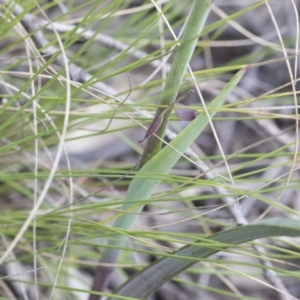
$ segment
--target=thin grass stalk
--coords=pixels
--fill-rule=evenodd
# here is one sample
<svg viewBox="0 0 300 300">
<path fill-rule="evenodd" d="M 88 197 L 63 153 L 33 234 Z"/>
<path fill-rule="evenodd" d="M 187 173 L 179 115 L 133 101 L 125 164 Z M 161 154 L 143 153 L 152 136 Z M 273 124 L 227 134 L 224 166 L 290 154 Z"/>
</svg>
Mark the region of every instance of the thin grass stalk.
<svg viewBox="0 0 300 300">
<path fill-rule="evenodd" d="M 163 106 L 170 106 L 170 109 L 166 111 L 161 124 L 155 135 L 163 139 L 171 111 L 171 104 L 175 102 L 183 77 L 186 72 L 189 63 L 196 46 L 200 34 L 203 28 L 210 10 L 210 0 L 196 0 L 192 6 L 189 18 L 177 51 L 163 91 L 160 103 L 160 108 L 157 109 L 155 117 L 159 116 L 164 109 Z M 104 268 L 99 266 L 96 271 L 94 281 L 92 286 L 92 290 L 97 291 L 104 291 L 109 283 L 110 276 L 113 271 L 113 267 L 109 268 Z M 139 167 L 139 169 L 160 151 L 163 142 L 157 137 L 152 136 L 148 139 Z M 120 253 L 118 247 L 122 246 L 127 237 L 121 235 L 117 242 L 109 242 L 109 245 L 112 244 L 116 247 L 114 250 L 110 249 L 105 250 L 102 257 L 102 262 L 114 264 L 118 260 Z M 115 222 L 115 227 L 126 229 L 132 228 L 134 224 L 134 221 L 127 222 L 127 218 L 125 214 Z M 101 296 L 95 295 L 90 295 L 89 300 L 97 300 L 101 299 Z M 150 197 L 151 193 L 156 185 L 154 185 L 153 188 L 148 197 Z M 138 209 L 141 210 L 142 206 Z"/>
<path fill-rule="evenodd" d="M 156 112 L 155 117 L 157 117 L 161 114 L 165 107 L 171 106 L 174 103 L 178 93 L 185 73 L 193 53 L 198 41 L 199 36 L 203 28 L 210 10 L 210 0 L 197 0 L 192 8 L 186 27 L 180 40 L 180 44 L 176 52 L 169 75 L 168 74 L 159 105 Z M 148 161 L 160 151 L 162 144 L 162 138 L 164 137 L 172 107 L 169 108 L 164 114 L 162 122 L 155 135 L 151 136 L 147 141 L 139 166 L 140 168 Z"/>
</svg>

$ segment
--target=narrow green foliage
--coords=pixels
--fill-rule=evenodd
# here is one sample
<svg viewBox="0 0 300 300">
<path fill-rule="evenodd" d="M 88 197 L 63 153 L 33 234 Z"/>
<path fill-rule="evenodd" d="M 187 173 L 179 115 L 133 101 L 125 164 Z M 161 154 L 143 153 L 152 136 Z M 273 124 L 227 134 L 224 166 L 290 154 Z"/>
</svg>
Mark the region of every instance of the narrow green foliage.
<svg viewBox="0 0 300 300">
<path fill-rule="evenodd" d="M 181 83 L 197 43 L 200 34 L 203 28 L 209 12 L 210 10 L 210 0 L 204 0 L 202 1 L 195 1 L 190 14 L 188 21 L 178 48 L 169 74 L 167 78 L 161 98 L 160 105 L 168 106 L 175 102 L 176 97 L 180 88 Z M 140 167 L 144 165 L 148 161 L 161 149 L 162 141 L 155 136 L 151 136 L 148 140 L 140 163 Z M 159 137 L 163 139 L 171 111 L 169 108 L 164 114 L 156 134 Z M 163 110 L 161 107 L 157 109 L 155 117 L 159 117 Z"/>
<path fill-rule="evenodd" d="M 195 258 L 200 260 L 218 252 L 242 243 L 261 238 L 284 236 L 296 237 L 300 236 L 300 221 L 285 219 L 267 219 L 253 224 L 235 228 L 221 232 L 211 236 L 207 240 L 216 242 L 215 245 L 205 245 L 202 240 L 198 245 L 186 246 L 174 253 L 178 257 L 174 258 L 163 258 L 153 263 L 146 268 L 136 274 L 115 293 L 118 295 L 128 296 L 140 299 L 145 299 L 152 293 L 165 283 L 184 270 L 196 263 Z M 179 259 L 178 256 L 184 257 Z M 108 298 L 112 300 L 116 298 Z"/>
<path fill-rule="evenodd" d="M 0 0 L 1 12 L 0 128 L 1 132 L 0 211 L 1 249 L 0 253 L 2 284 L 0 299 L 87 299 L 89 294 L 124 299 L 134 298 L 106 293 L 106 287 L 91 288 L 92 276 L 86 276 L 86 269 L 91 275 L 99 258 L 113 266 L 101 265 L 101 272 L 117 270 L 124 280 L 128 280 L 126 269 L 140 271 L 153 256 L 161 259 L 145 270 L 147 276 L 158 267 L 170 271 L 171 275 L 161 274 L 160 284 L 171 279 L 178 282 L 177 273 L 195 274 L 180 285 L 200 293 L 203 286 L 193 282 L 194 275 L 231 276 L 233 286 L 238 275 L 263 277 L 270 270 L 276 272 L 279 280 L 299 281 L 299 273 L 290 267 L 290 263 L 296 264 L 299 258 L 299 244 L 291 238 L 267 242 L 265 256 L 248 246 L 234 246 L 254 230 L 253 239 L 259 237 L 267 226 L 278 234 L 293 233 L 292 227 L 270 223 L 224 231 L 233 226 L 230 211 L 225 208 L 226 199 L 239 197 L 243 215 L 255 220 L 265 208 L 272 208 L 272 216 L 299 219 L 300 213 L 297 209 L 297 197 L 300 186 L 296 168 L 289 183 L 286 176 L 294 155 L 296 111 L 283 57 L 274 31 L 252 30 L 260 20 L 255 17 L 263 13 L 271 27 L 271 18 L 265 11 L 265 0 L 251 4 L 236 0 L 236 5 L 226 9 L 227 17 L 217 16 L 217 4 L 206 23 L 210 0 L 122 1 L 87 0 L 33 1 Z M 274 16 L 285 29 L 283 38 L 292 62 L 296 47 L 294 13 L 282 10 Z M 179 119 L 192 120 L 190 124 L 180 122 L 173 114 L 181 95 L 198 85 L 207 103 L 208 116 L 203 113 L 204 109 L 194 95 L 186 100 L 189 109 L 178 113 Z M 243 295 L 212 285 L 204 288 L 207 292 L 243 300 L 252 298 L 247 288 L 249 277 L 244 281 Z M 49 177 L 59 144 L 63 142 L 65 149 L 46 195 L 42 192 Z M 238 30 L 231 30 L 231 20 L 249 32 L 256 32 L 261 39 L 237 35 Z M 139 295 L 146 295 L 159 287 L 149 276 L 146 283 L 151 283 L 152 291 L 140 286 Z M 205 258 L 214 251 L 223 251 L 230 247 L 231 256 Z M 176 132 L 177 137 L 162 146 L 168 121 L 168 141 L 170 131 Z M 72 81 L 66 79 L 66 61 L 62 62 L 62 53 L 66 53 Z M 229 183 L 224 165 L 225 156 L 234 184 Z M 242 76 L 246 65 L 251 67 L 239 88 L 235 88 Z M 147 143 L 145 151 L 137 141 L 146 134 Z M 134 285 L 132 280 L 119 291 L 122 295 Z M 212 136 L 208 123 L 211 117 L 217 134 Z M 201 259 L 206 265 L 185 269 Z M 217 136 L 225 155 L 221 155 L 215 142 Z M 274 266 L 258 262 L 264 259 L 277 262 Z M 176 269 L 164 268 L 166 262 L 175 263 Z M 210 173 L 205 176 L 197 168 L 201 165 Z M 189 63 L 196 80 L 196 85 L 188 72 Z M 70 84 L 70 106 L 65 92 Z M 62 142 L 60 133 L 68 131 L 66 139 Z M 284 189 L 284 195 L 277 200 L 279 192 Z M 270 4 L 278 7 L 286 1 Z M 262 288 L 252 280 L 256 290 Z M 172 35 L 172 30 L 177 34 L 179 42 Z M 142 264 L 134 259 L 142 256 Z M 242 272 L 236 271 L 235 267 L 243 267 Z M 172 251 L 188 244 L 176 253 Z M 266 287 L 266 293 L 275 292 Z M 69 114 L 69 123 L 64 122 Z M 225 269 L 228 263 L 232 269 Z"/>
<path fill-rule="evenodd" d="M 185 128 L 170 144 L 171 145 L 165 147 L 145 165 L 140 170 L 140 172 L 147 173 L 167 174 L 181 156 L 181 154 L 190 146 L 203 130 L 209 122 L 208 116 L 202 113 Z M 126 195 L 125 200 L 144 199 L 148 199 L 151 195 L 161 179 L 149 179 L 139 178 L 138 174 L 132 181 Z M 208 105 L 209 117 L 211 118 L 216 114 L 218 110 L 226 100 L 238 83 L 246 70 L 242 70 L 237 73 L 225 87 L 221 93 Z M 120 236 L 120 239 L 109 242 L 110 245 L 115 245 L 115 250 L 110 249 L 104 252 L 102 258 L 102 262 L 116 262 L 119 256 L 119 252 L 118 247 L 122 246 L 127 236 Z M 137 215 L 129 214 L 124 214 L 117 219 L 115 225 L 117 228 L 128 229 L 132 228 L 137 218 Z M 139 205 L 124 204 L 121 209 L 137 212 L 140 212 L 143 207 L 142 203 Z"/>
</svg>

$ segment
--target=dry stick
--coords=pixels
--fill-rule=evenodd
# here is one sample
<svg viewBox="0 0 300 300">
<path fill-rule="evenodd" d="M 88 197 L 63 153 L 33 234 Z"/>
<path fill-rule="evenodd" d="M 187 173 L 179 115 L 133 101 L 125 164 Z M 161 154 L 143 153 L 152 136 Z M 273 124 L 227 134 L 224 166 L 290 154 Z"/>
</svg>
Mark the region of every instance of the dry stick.
<svg viewBox="0 0 300 300">
<path fill-rule="evenodd" d="M 11 275 L 3 276 L 5 277 L 0 277 L 0 280 L 8 279 L 9 278 L 23 275 L 29 273 L 37 271 L 42 269 L 46 269 L 46 267 L 38 267 L 38 268 L 31 270 L 26 271 L 19 273 Z"/>
<path fill-rule="evenodd" d="M 25 14 L 21 22 L 29 33 L 35 32 L 32 35 L 35 44 L 40 48 L 44 48 L 41 54 L 50 57 L 58 51 L 56 47 L 50 46 L 48 40 L 44 36 L 37 24 L 37 18 L 30 14 Z M 92 79 L 93 76 L 81 68 L 74 64 L 70 64 L 69 66 L 71 78 L 75 81 L 84 83 Z M 197 160 L 196 166 L 200 170 L 207 173 L 210 179 L 217 177 L 211 172 L 209 172 L 209 167 L 199 159 L 195 152 L 190 149 L 188 149 L 185 154 Z M 247 224 L 248 222 L 238 207 L 233 205 L 229 205 L 228 208 L 238 224 Z M 269 270 L 264 273 L 267 279 L 278 288 L 285 288 L 281 280 L 277 275 L 275 271 Z M 115 90 L 103 83 L 98 82 L 93 84 L 93 87 L 101 91 L 105 91 L 107 93 L 113 95 L 117 94 Z M 14 14 L 19 15 L 24 13 L 22 7 L 13 2 Z M 58 55 L 55 60 L 57 64 L 64 67 L 65 65 L 64 60 L 62 55 Z M 223 200 L 225 204 L 231 204 L 236 201 L 230 197 L 224 197 Z M 226 193 L 225 189 L 219 187 L 215 187 L 216 190 L 221 193 Z M 268 268 L 272 267 L 271 263 L 265 260 L 261 260 Z M 171 140 L 177 135 L 169 131 L 167 133 Z M 10 3 L 6 0 L 0 0 L 0 3 Z M 256 247 L 258 251 L 262 252 L 263 249 Z"/>
<path fill-rule="evenodd" d="M 232 20 L 228 19 L 227 23 L 233 28 L 243 35 L 243 36 L 247 37 L 251 40 L 255 41 L 258 44 L 266 47 L 270 47 L 272 49 L 282 52 L 282 48 L 278 45 L 274 43 L 270 42 L 266 40 L 261 37 L 254 34 L 239 24 L 234 20 Z M 214 12 L 222 19 L 229 18 L 229 15 L 228 15 L 216 5 L 213 3 L 211 7 Z M 286 49 L 288 54 L 292 53 L 295 53 L 295 49 Z"/>
<path fill-rule="evenodd" d="M 281 279 L 273 269 L 273 263 L 263 258 L 259 258 L 261 263 L 266 267 L 263 268 L 264 276 L 271 284 L 271 285 L 275 286 L 277 290 L 284 291 L 280 295 L 281 299 L 286 300 L 290 300 L 289 292 Z M 234 217 L 239 225 L 244 225 L 249 224 L 247 220 L 241 212 L 241 211 L 236 204 L 237 203 L 232 201 L 233 205 L 229 205 L 231 200 L 227 197 L 222 197 L 223 202 L 228 204 L 227 208 L 231 213 Z M 253 247 L 257 252 L 262 254 L 262 257 L 265 257 L 266 252 L 264 248 L 258 245 L 253 245 Z M 276 135 L 278 138 L 276 139 L 281 139 L 279 132 L 273 132 L 274 135 L 270 135 L 272 136 Z M 260 125 L 266 121 L 260 120 L 255 121 Z M 209 174 L 206 173 L 204 178 L 211 179 Z M 275 130 L 275 126 L 269 128 L 270 126 L 263 128 L 266 129 L 267 127 L 269 132 L 271 128 Z M 223 189 L 222 187 L 218 188 L 221 193 L 220 189 Z M 268 122 L 269 125 L 273 123 Z M 226 191 L 224 188 L 224 193 Z M 249 124 L 249 122 L 246 123 Z"/>
<path fill-rule="evenodd" d="M 292 72 L 291 66 L 289 61 L 287 58 L 287 54 L 285 46 L 279 28 L 278 24 L 275 18 L 270 5 L 269 5 L 268 1 L 265 0 L 265 4 L 268 10 L 275 28 L 281 45 L 284 56 L 286 59 L 286 63 L 289 75 L 292 85 L 291 85 L 293 92 L 293 97 L 295 109 L 295 117 L 296 115 L 295 124 L 295 135 L 296 137 L 295 142 L 295 146 L 293 158 L 289 173 L 285 182 L 283 188 L 280 192 L 279 196 L 275 199 L 276 204 L 281 198 L 284 193 L 289 182 L 292 176 L 293 171 L 295 167 L 298 153 L 299 139 L 298 141 L 299 129 L 298 111 L 297 106 L 297 92 L 295 88 L 295 83 Z M 258 220 L 264 217 L 273 207 L 269 206 L 259 217 Z"/>
<path fill-rule="evenodd" d="M 49 41 L 45 38 L 43 34 L 40 30 L 41 29 L 38 25 L 38 19 L 34 15 L 27 13 L 29 14 L 24 15 L 21 21 L 22 24 L 29 33 L 32 33 L 32 37 L 34 42 L 38 48 L 43 48 L 42 55 L 46 57 L 50 57 L 58 52 L 59 50 L 53 46 L 49 46 Z M 84 83 L 89 81 L 94 78 L 93 76 L 80 67 L 73 63 L 72 62 L 69 66 L 70 73 L 72 80 L 77 82 Z M 101 92 L 104 92 L 110 95 L 116 95 L 117 93 L 115 90 L 104 83 L 100 82 L 92 83 L 92 87 Z M 15 15 L 23 14 L 23 8 L 17 4 L 13 2 L 13 11 Z M 63 57 L 60 53 L 55 59 L 55 62 L 60 66 L 64 67 L 64 62 Z M 172 139 L 177 135 L 169 130 L 168 129 L 167 134 L 170 139 Z M 197 157 L 197 155 L 190 149 L 186 152 L 193 157 Z M 9 3 L 9 0 L 0 0 L 0 3 Z M 142 113 L 148 117 L 152 117 L 153 115 Z M 128 98 L 125 100 L 132 103 L 133 101 Z"/>
<path fill-rule="evenodd" d="M 102 33 L 96 33 L 92 30 L 88 30 L 84 28 L 58 22 L 54 22 L 50 24 L 45 20 L 37 19 L 37 27 L 44 27 L 48 30 L 54 31 L 53 30 L 54 27 L 58 32 L 65 33 L 70 31 L 74 31 L 74 34 L 78 34 L 84 41 L 88 41 L 92 38 L 96 42 L 101 44 L 108 48 L 114 49 L 120 51 L 126 51 L 137 60 L 145 59 L 145 58 L 150 55 L 146 52 L 141 50 L 129 49 L 130 46 Z M 162 62 L 159 58 L 148 62 L 149 65 L 154 68 L 161 68 Z M 170 69 L 170 63 L 165 65 L 168 73 Z"/>
<path fill-rule="evenodd" d="M 294 80 L 289 62 L 287 59 L 287 55 L 286 50 L 284 47 L 278 26 L 268 2 L 266 0 L 265 3 L 268 9 L 271 16 L 273 22 L 278 33 L 279 40 L 280 40 L 283 52 L 286 59 L 287 66 L 292 84 L 293 93 L 294 97 L 294 101 L 295 107 L 297 107 L 296 91 L 295 88 Z M 299 122 L 297 118 L 296 119 L 296 139 L 295 146 L 294 155 L 291 168 L 290 169 L 284 188 L 285 188 L 291 178 L 292 172 L 295 166 L 296 159 L 298 147 L 298 126 Z M 285 300 L 291 299 L 291 297 L 288 291 L 281 280 L 280 281 L 278 277 L 276 278 L 271 277 L 275 280 L 272 283 L 284 293 L 280 294 L 282 300 L 283 299 L 287 299 Z M 265 261 L 265 265 L 266 267 L 265 272 L 265 276 L 271 276 L 277 273 L 270 269 L 270 265 L 271 263 L 267 261 Z M 279 201 L 279 200 L 283 193 L 285 189 L 284 189 L 279 193 L 281 194 L 277 197 L 276 202 Z M 271 207 L 265 211 L 261 216 L 265 216 L 267 212 L 271 209 Z M 295 116 L 298 117 L 298 113 L 296 108 Z"/>
</svg>

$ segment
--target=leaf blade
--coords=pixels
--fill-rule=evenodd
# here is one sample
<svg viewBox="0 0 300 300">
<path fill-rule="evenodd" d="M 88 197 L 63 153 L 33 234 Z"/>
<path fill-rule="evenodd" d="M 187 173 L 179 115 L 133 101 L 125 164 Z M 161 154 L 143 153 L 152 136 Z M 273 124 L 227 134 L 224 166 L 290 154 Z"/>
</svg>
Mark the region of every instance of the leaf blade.
<svg viewBox="0 0 300 300">
<path fill-rule="evenodd" d="M 213 241 L 222 243 L 220 248 L 194 246 L 196 245 L 182 247 L 179 251 L 175 252 L 175 254 L 188 258 L 189 257 L 193 258 L 198 257 L 199 259 L 207 257 L 227 248 L 231 245 L 235 245 L 254 240 L 260 238 L 282 236 L 288 236 L 293 237 L 300 236 L 300 221 L 288 219 L 275 218 L 273 219 L 264 220 L 254 224 L 238 227 L 220 232 L 211 236 L 206 240 Z M 159 260 L 153 263 L 149 266 L 136 274 L 115 293 L 119 295 L 134 297 L 140 299 L 144 299 L 166 282 L 170 280 L 175 276 L 192 265 L 196 263 L 196 261 L 182 258 L 172 258 L 168 257 Z M 109 300 L 112 300 L 116 298 L 109 298 Z"/>
</svg>

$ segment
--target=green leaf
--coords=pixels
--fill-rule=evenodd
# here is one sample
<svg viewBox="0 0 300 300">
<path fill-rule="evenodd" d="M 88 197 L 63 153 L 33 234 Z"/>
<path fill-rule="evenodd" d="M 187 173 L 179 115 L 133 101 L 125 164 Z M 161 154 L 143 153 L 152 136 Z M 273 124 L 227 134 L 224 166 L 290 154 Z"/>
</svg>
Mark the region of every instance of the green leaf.
<svg viewBox="0 0 300 300">
<path fill-rule="evenodd" d="M 238 227 L 215 234 L 199 242 L 199 246 L 194 245 L 181 248 L 179 251 L 175 252 L 176 258 L 167 257 L 159 260 L 153 263 L 146 268 L 136 274 L 115 293 L 118 295 L 127 296 L 141 299 L 145 299 L 152 293 L 165 283 L 201 259 L 208 257 L 218 252 L 239 244 L 261 238 L 271 237 L 286 236 L 295 237 L 300 235 L 300 221 L 288 219 L 275 218 L 258 222 L 254 224 Z M 108 298 L 112 300 L 116 298 Z"/>
<path fill-rule="evenodd" d="M 209 122 L 207 115 L 203 112 L 183 130 L 178 135 L 169 145 L 164 148 L 145 165 L 140 170 L 141 173 L 145 173 L 167 174 L 181 156 L 181 153 L 185 152 L 188 148 L 200 134 Z M 151 195 L 158 184 L 160 183 L 161 179 L 151 179 L 139 178 L 138 175 L 132 180 L 126 195 L 125 200 L 148 199 Z M 216 114 L 218 110 L 226 100 L 238 83 L 245 72 L 245 69 L 238 72 L 224 88 L 222 92 L 208 105 L 208 109 L 209 117 L 211 118 Z M 115 246 L 115 249 L 106 249 L 103 254 L 102 258 L 102 262 L 113 262 L 117 261 L 120 251 L 118 248 L 122 246 L 127 236 L 122 236 L 109 242 L 109 246 Z M 115 227 L 125 229 L 129 229 L 133 227 L 138 216 L 133 214 L 124 214 L 115 221 Z M 131 204 L 126 204 L 122 206 L 122 210 L 138 212 L 142 210 L 143 206 L 142 204 L 138 206 Z"/>
<path fill-rule="evenodd" d="M 190 15 L 178 47 L 169 73 L 161 96 L 160 105 L 164 106 L 164 105 L 168 106 L 175 102 L 181 84 L 186 71 L 195 49 L 198 40 L 207 18 L 210 8 L 210 0 L 204 0 L 200 1 L 194 1 L 194 5 L 192 6 Z M 161 150 L 162 140 L 152 135 L 148 140 L 141 159 L 140 166 L 142 166 Z M 157 136 L 163 138 L 165 134 L 166 129 L 171 111 L 169 108 L 164 114 L 163 118 L 156 133 Z M 158 107 L 155 117 L 158 117 L 164 109 L 162 107 Z"/>
<path fill-rule="evenodd" d="M 140 172 L 146 173 L 167 174 L 181 156 L 181 153 L 184 153 L 201 133 L 207 125 L 209 121 L 204 111 L 183 130 L 178 135 L 169 145 L 164 148 L 143 167 L 141 168 Z M 141 199 L 148 199 L 158 184 L 160 183 L 161 179 L 150 179 L 138 178 L 138 174 L 130 184 L 128 191 L 126 195 L 126 200 Z M 226 100 L 238 83 L 246 70 L 242 70 L 237 73 L 225 87 L 223 90 L 208 106 L 209 117 L 211 118 L 216 114 L 218 110 Z M 132 215 L 124 215 L 116 221 L 116 227 L 124 228 L 131 228 L 134 222 L 137 217 Z M 133 206 L 129 204 L 122 207 L 125 210 L 131 209 Z M 143 209 L 141 205 L 140 207 L 135 209 L 135 212 L 139 212 Z"/>
</svg>

